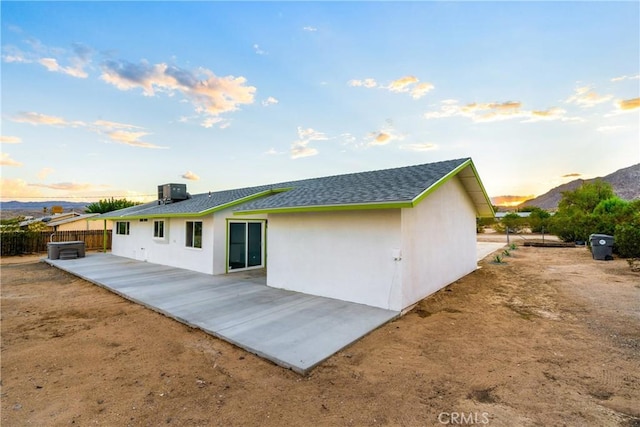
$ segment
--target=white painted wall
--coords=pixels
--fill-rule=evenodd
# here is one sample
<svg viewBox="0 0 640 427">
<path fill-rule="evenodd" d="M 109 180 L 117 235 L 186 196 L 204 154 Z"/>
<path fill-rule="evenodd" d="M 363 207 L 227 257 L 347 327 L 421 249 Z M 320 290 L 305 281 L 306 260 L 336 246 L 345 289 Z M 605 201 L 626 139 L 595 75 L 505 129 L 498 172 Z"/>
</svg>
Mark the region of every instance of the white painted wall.
<svg viewBox="0 0 640 427">
<path fill-rule="evenodd" d="M 372 210 L 284 214 L 272 214 L 268 215 L 267 248 L 267 282 L 269 286 L 365 304 L 389 309 L 390 300 L 399 300 L 399 293 L 393 294 L 394 290 L 399 291 L 401 265 L 393 259 L 393 249 L 400 248 L 400 209 Z"/>
<path fill-rule="evenodd" d="M 188 269 L 213 275 L 213 228 L 214 224 L 213 215 L 203 217 L 186 219 L 187 218 L 165 218 L 165 239 L 153 239 L 153 219 L 143 222 L 136 220 L 130 220 L 130 235 L 116 235 L 116 226 L 114 221 L 114 230 L 112 236 L 112 253 L 116 255 L 154 263 Z M 202 249 L 186 247 L 186 221 L 203 221 L 203 232 Z"/>
<path fill-rule="evenodd" d="M 63 224 L 56 226 L 56 231 L 73 231 L 96 230 L 104 230 L 104 221 L 92 221 L 85 219 L 76 221 Z M 107 230 L 112 230 L 112 221 L 107 221 Z"/>
<path fill-rule="evenodd" d="M 477 265 L 476 249 L 475 208 L 458 178 L 454 177 L 448 181 L 413 208 L 402 209 L 402 218 L 403 282 L 401 304 L 392 309 L 403 309 L 415 303 L 476 269 Z"/>
<path fill-rule="evenodd" d="M 210 274 L 224 274 L 226 265 L 227 225 L 226 218 L 240 219 L 233 215 L 233 209 L 229 208 L 204 217 L 190 218 L 164 218 L 165 224 L 165 239 L 154 239 L 153 234 L 153 218 L 143 222 L 137 219 L 130 221 L 130 235 L 120 235 L 116 234 L 115 220 L 112 238 L 112 254 L 163 265 L 173 266 Z M 186 221 L 203 221 L 203 243 L 201 249 L 186 247 Z M 267 215 L 256 215 L 242 219 L 264 219 Z"/>
</svg>

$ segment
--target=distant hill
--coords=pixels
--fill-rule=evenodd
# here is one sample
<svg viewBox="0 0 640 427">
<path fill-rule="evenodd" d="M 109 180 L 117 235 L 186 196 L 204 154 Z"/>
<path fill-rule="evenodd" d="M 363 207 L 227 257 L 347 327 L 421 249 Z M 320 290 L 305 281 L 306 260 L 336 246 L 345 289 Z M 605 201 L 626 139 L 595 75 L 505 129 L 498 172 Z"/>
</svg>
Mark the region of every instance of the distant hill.
<svg viewBox="0 0 640 427">
<path fill-rule="evenodd" d="M 51 206 L 61 206 L 65 212 L 74 211 L 83 213 L 86 207 L 90 202 L 49 201 L 28 202 L 10 201 L 8 202 L 0 202 L 0 211 L 2 219 L 8 219 L 23 216 L 32 216 L 37 217 L 44 216 L 44 208 L 47 208 L 47 213 L 50 213 Z"/>
<path fill-rule="evenodd" d="M 599 179 L 612 185 L 614 191 L 618 197 L 627 200 L 640 199 L 640 162 L 638 164 L 625 168 L 619 170 L 603 177 L 586 180 L 578 179 L 559 186 L 552 189 L 546 193 L 533 199 L 527 200 L 517 207 L 532 206 L 536 206 L 548 210 L 555 210 L 557 207 L 564 191 L 572 191 L 579 187 L 585 182 L 592 182 Z"/>
</svg>

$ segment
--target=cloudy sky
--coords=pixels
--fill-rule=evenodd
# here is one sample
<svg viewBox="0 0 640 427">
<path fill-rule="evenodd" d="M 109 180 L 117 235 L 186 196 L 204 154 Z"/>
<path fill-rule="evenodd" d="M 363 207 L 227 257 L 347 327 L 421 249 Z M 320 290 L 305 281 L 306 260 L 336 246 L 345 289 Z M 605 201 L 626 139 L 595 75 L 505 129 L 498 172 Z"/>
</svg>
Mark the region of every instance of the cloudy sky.
<svg viewBox="0 0 640 427">
<path fill-rule="evenodd" d="M 1 152 L 3 200 L 95 200 L 106 197 L 153 198 L 158 184 L 181 182 L 195 193 L 319 176 L 402 166 L 472 156 L 490 196 L 531 197 L 575 178 L 601 176 L 640 161 L 640 4 L 636 2 L 233 2 L 1 2 Z"/>
</svg>

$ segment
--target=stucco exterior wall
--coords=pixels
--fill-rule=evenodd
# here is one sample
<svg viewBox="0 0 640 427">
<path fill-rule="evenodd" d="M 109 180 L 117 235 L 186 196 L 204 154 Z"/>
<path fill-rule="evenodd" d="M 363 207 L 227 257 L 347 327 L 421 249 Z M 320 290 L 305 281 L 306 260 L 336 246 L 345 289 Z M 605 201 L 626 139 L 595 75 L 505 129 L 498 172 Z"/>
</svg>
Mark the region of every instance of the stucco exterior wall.
<svg viewBox="0 0 640 427">
<path fill-rule="evenodd" d="M 213 228 L 214 224 L 213 215 L 209 215 L 204 217 L 187 219 L 183 218 L 165 218 L 165 239 L 157 239 L 153 238 L 153 218 L 143 222 L 139 220 L 130 220 L 130 235 L 121 235 L 116 233 L 117 228 L 115 222 L 112 237 L 112 253 L 116 255 L 154 263 L 188 269 L 213 275 Z M 196 248 L 186 247 L 186 221 L 202 221 L 203 225 L 202 238 L 202 248 Z"/>
<path fill-rule="evenodd" d="M 86 219 L 80 220 L 63 224 L 56 226 L 56 231 L 73 231 L 96 230 L 104 230 L 104 221 L 91 221 Z M 112 221 L 107 221 L 107 230 L 112 230 Z"/>
<path fill-rule="evenodd" d="M 400 209 L 326 212 L 289 214 L 272 214 L 268 216 L 267 247 L 267 282 L 269 286 L 365 304 L 388 309 L 392 300 L 398 299 L 401 270 L 399 263 L 393 259 L 393 251 L 400 247 Z"/>
<path fill-rule="evenodd" d="M 233 207 L 203 217 L 187 218 L 164 218 L 150 219 L 146 221 L 130 220 L 130 235 L 120 235 L 115 232 L 117 228 L 114 221 L 112 236 L 112 253 L 116 255 L 154 263 L 192 270 L 209 274 L 222 274 L 226 273 L 227 218 L 234 219 L 241 219 L 233 215 Z M 186 247 L 186 221 L 203 221 L 202 249 Z M 154 220 L 165 220 L 165 239 L 158 239 L 153 237 L 154 225 Z M 250 217 L 243 217 L 242 219 L 264 219 L 267 215 L 255 215 Z"/>
<path fill-rule="evenodd" d="M 403 284 L 400 308 L 404 309 L 476 269 L 477 265 L 476 249 L 475 208 L 457 177 L 453 177 L 413 208 L 402 209 L 402 248 Z"/>
</svg>

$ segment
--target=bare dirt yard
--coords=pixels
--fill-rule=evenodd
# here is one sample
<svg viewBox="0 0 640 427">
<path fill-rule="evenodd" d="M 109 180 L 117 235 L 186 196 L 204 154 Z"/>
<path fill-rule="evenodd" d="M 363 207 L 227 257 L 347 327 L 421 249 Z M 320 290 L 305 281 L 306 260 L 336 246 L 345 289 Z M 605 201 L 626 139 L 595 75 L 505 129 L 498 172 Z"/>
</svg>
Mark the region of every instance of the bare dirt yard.
<svg viewBox="0 0 640 427">
<path fill-rule="evenodd" d="M 1 426 L 97 425 L 116 426 L 258 426 L 373 426 L 378 425 L 411 426 L 465 425 L 526 426 L 640 426 L 640 273 L 632 273 L 625 260 L 593 261 L 586 248 L 519 248 L 502 264 L 492 264 L 490 256 L 479 264 L 483 267 L 428 298 L 403 317 L 384 326 L 324 362 L 304 378 L 220 340 L 137 305 L 96 286 L 28 257 L 2 259 L 1 322 Z"/>
</svg>

